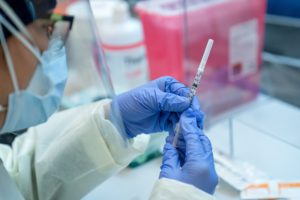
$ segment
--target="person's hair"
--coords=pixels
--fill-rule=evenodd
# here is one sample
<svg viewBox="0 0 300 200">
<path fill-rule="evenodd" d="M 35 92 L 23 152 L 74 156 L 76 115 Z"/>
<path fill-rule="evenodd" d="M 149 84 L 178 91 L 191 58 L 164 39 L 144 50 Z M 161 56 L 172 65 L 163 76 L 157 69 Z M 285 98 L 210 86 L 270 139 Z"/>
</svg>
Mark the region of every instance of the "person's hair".
<svg viewBox="0 0 300 200">
<path fill-rule="evenodd" d="M 22 21 L 25 25 L 27 25 L 31 23 L 35 20 L 40 16 L 44 15 L 56 7 L 56 0 L 5 0 L 5 1 Z M 12 34 L 4 27 L 3 27 L 5 38 L 8 38 Z M 12 22 L 11 21 L 4 11 L 0 8 L 0 14 L 4 17 L 10 22 Z M 14 25 L 14 22 L 10 24 Z"/>
</svg>

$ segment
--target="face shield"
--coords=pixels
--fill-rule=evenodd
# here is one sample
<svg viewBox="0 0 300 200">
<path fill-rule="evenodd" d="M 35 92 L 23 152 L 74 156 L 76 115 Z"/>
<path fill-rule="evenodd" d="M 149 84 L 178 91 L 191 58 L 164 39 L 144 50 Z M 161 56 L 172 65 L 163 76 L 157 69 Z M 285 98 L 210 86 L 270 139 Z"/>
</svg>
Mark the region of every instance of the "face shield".
<svg viewBox="0 0 300 200">
<path fill-rule="evenodd" d="M 56 110 L 59 104 L 61 109 L 65 109 L 105 98 L 113 98 L 114 92 L 110 77 L 109 69 L 106 64 L 94 20 L 88 0 L 66 0 L 62 1 L 48 0 L 27 0 L 29 1 L 7 2 L 1 3 L 1 44 L 10 77 L 8 81 L 12 83 L 11 92 L 15 94 L 14 103 L 9 99 L 6 104 L 0 104 L 0 112 L 7 112 L 4 127 L 9 126 L 8 131 L 18 131 L 43 122 Z M 38 111 L 31 113 L 32 120 L 24 117 L 25 115 L 29 116 L 25 108 L 27 103 L 32 103 L 32 97 L 28 98 L 17 98 L 17 96 L 27 92 L 36 99 L 46 102 L 40 104 L 40 113 Z M 65 52 L 68 69 L 67 73 L 68 77 L 66 84 L 62 84 L 62 76 L 65 72 L 60 68 L 61 64 L 56 59 L 61 56 L 61 48 Z M 50 66 L 50 62 L 52 67 L 44 68 L 42 73 L 37 73 L 39 66 Z M 80 5 L 80 11 L 74 12 L 73 5 Z M 18 126 L 18 120 L 15 118 L 21 118 L 23 126 Z M 10 111 L 17 100 L 19 106 L 15 106 L 14 111 Z M 61 42 L 52 42 L 57 39 Z M 20 48 L 16 50 L 15 49 L 19 44 Z M 55 99 L 47 97 L 52 96 L 56 97 Z M 58 94 L 63 90 L 64 94 Z M 19 99 L 27 99 L 23 102 Z M 53 48 L 57 49 L 54 54 Z M 48 49 L 52 49 L 50 54 Z M 9 124 L 7 121 L 13 121 Z M 31 122 L 25 123 L 26 120 Z"/>
<path fill-rule="evenodd" d="M 58 1 L 55 9 L 53 13 L 60 15 L 73 16 L 74 18 L 72 27 L 72 31 L 69 32 L 65 45 L 67 52 L 69 71 L 68 81 L 65 90 L 65 94 L 62 103 L 62 108 L 68 108 L 79 105 L 106 98 L 113 98 L 114 94 L 113 86 L 110 78 L 110 74 L 103 51 L 96 24 L 91 8 L 90 2 L 87 0 L 65 0 L 63 1 Z"/>
</svg>

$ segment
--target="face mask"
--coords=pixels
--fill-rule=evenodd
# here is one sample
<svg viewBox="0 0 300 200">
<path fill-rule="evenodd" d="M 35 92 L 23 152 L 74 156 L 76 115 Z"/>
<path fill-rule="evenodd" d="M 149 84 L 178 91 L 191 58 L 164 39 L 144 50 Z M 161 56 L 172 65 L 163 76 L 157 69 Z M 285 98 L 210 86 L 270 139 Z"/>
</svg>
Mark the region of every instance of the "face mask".
<svg viewBox="0 0 300 200">
<path fill-rule="evenodd" d="M 58 109 L 67 78 L 67 67 L 66 54 L 63 42 L 59 37 L 51 39 L 47 50 L 39 57 L 40 63 L 37 67 L 35 72 L 26 90 L 18 91 L 17 82 L 7 46 L 1 26 L 0 31 L 1 44 L 4 50 L 4 53 L 9 67 L 12 80 L 14 84 L 15 92 L 10 94 L 9 97 L 6 120 L 3 126 L 0 130 L 0 134 L 5 133 L 13 132 L 34 126 L 44 122 Z M 26 43 L 24 38 L 20 40 L 25 46 L 31 45 Z M 36 50 L 32 53 L 37 56 Z M 33 46 L 29 50 L 33 51 Z M 4 21 L 0 17 L 1 22 Z M 2 110 L 5 109 L 1 106 Z"/>
<path fill-rule="evenodd" d="M 9 100 L 6 120 L 0 132 L 0 134 L 3 133 L 18 131 L 44 122 L 58 109 L 67 78 L 67 69 L 66 56 L 64 47 L 57 47 L 58 40 L 52 40 L 49 48 L 42 55 L 43 64 L 37 66 L 35 73 L 27 89 L 23 91 L 15 92 L 9 95 Z"/>
</svg>

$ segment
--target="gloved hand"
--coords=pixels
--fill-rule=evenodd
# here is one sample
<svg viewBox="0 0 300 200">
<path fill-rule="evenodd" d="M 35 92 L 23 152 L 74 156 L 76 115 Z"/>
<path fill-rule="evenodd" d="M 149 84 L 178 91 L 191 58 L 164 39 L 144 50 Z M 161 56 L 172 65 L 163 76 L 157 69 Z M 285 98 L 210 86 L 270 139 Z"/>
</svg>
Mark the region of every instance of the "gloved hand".
<svg viewBox="0 0 300 200">
<path fill-rule="evenodd" d="M 200 104 L 198 99 L 199 98 L 195 96 L 193 99 L 192 103 L 190 108 L 192 108 L 194 113 L 196 116 L 197 127 L 201 129 L 202 131 L 203 127 L 203 123 L 204 115 L 202 111 L 201 110 Z M 186 143 L 184 139 L 183 134 L 180 133 L 176 144 L 176 148 L 179 155 L 179 159 L 181 163 L 184 161 L 186 149 Z M 175 132 L 175 126 L 173 129 L 169 130 L 169 136 L 168 136 L 166 141 L 172 144 L 176 133 Z"/>
<path fill-rule="evenodd" d="M 189 90 L 186 86 L 171 77 L 162 77 L 145 85 L 119 95 L 113 99 L 110 110 L 110 119 L 119 129 L 124 125 L 125 132 L 127 137 L 130 138 L 142 133 L 151 133 L 171 130 L 179 120 L 179 114 L 191 106 L 187 97 Z M 200 113 L 199 111 L 198 118 L 200 118 Z"/>
<path fill-rule="evenodd" d="M 180 130 L 185 142 L 185 156 L 181 159 L 177 150 L 177 149 L 172 146 L 172 142 L 170 142 L 170 138 L 168 138 L 164 148 L 163 163 L 161 167 L 160 178 L 166 178 L 173 179 L 189 184 L 191 184 L 200 189 L 210 194 L 213 194 L 218 183 L 218 177 L 215 170 L 214 166 L 214 162 L 211 144 L 208 138 L 204 134 L 201 129 L 197 125 L 197 120 L 194 113 L 193 109 L 189 108 L 189 109 L 182 113 L 180 120 Z"/>
</svg>

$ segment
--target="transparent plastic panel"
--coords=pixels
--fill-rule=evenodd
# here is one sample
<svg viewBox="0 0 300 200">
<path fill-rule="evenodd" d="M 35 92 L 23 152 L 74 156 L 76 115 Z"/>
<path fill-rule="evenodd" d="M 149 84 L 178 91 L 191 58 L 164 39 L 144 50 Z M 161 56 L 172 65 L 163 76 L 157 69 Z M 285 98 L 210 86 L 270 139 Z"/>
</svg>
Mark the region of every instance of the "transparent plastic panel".
<svg viewBox="0 0 300 200">
<path fill-rule="evenodd" d="M 74 21 L 66 43 L 68 55 L 69 77 L 65 92 L 65 97 L 63 100 L 63 106 L 67 108 L 87 103 L 106 98 L 112 98 L 114 94 L 113 86 L 110 77 L 110 71 L 107 65 L 105 55 L 104 55 L 95 20 L 91 8 L 90 1 L 86 0 L 60 0 L 58 3 L 54 11 L 56 13 L 74 16 Z"/>
<path fill-rule="evenodd" d="M 135 7 L 144 29 L 150 75 L 151 79 L 166 75 L 173 76 L 190 87 L 194 78 L 208 39 L 213 38 L 215 42 L 197 93 L 206 116 L 205 125 L 216 149 L 220 150 L 231 158 L 248 162 L 265 172 L 269 177 L 287 180 L 300 178 L 295 170 L 300 167 L 299 156 L 299 140 L 297 136 L 300 129 L 298 121 L 300 111 L 299 76 L 300 62 L 298 56 L 299 52 L 298 43 L 299 20 L 297 19 L 268 16 L 266 22 L 266 0 L 256 0 L 251 1 L 243 0 L 158 0 L 156 1 L 140 1 Z"/>
<path fill-rule="evenodd" d="M 148 1 L 137 4 L 136 8 L 141 18 L 144 28 L 151 79 L 164 75 L 169 75 L 174 77 L 190 86 L 194 78 L 207 42 L 211 38 L 215 40 L 214 46 L 210 56 L 204 76 L 198 91 L 198 95 L 201 100 L 203 108 L 207 116 L 207 120 L 212 120 L 219 115 L 231 109 L 255 99 L 259 91 L 260 79 L 261 54 L 263 46 L 264 28 L 265 1 L 258 0 L 249 2 L 245 1 L 211 0 L 213 1 L 193 0 L 165 0 L 161 1 Z"/>
<path fill-rule="evenodd" d="M 143 85 L 149 81 L 148 65 L 147 61 L 146 48 L 144 40 L 144 34 L 141 22 L 135 15 L 132 11 L 130 4 L 124 1 L 118 0 L 113 1 L 109 0 L 96 1 L 91 1 L 91 5 L 95 19 L 97 29 L 100 35 L 103 51 L 105 55 L 108 67 L 110 68 L 112 81 L 115 90 L 117 94 L 122 93 L 139 86 Z"/>
<path fill-rule="evenodd" d="M 66 42 L 66 46 L 68 54 L 69 76 L 64 98 L 62 104 L 65 108 L 68 108 L 93 102 L 105 99 L 112 99 L 116 96 L 115 88 L 118 88 L 118 85 L 126 84 L 128 82 L 122 80 L 114 81 L 118 71 L 113 70 L 119 67 L 118 63 L 110 63 L 111 59 L 107 53 L 104 40 L 99 33 L 99 16 L 96 12 L 105 12 L 105 6 L 97 5 L 94 1 L 84 0 L 63 0 L 58 2 L 54 13 L 70 15 L 74 17 L 73 25 Z M 110 106 L 109 115 L 110 120 L 112 120 L 120 133 L 124 138 L 125 145 L 127 142 L 127 137 L 123 122 L 123 116 L 121 116 L 118 105 L 116 103 L 114 106 Z M 126 15 L 121 10 L 119 14 L 122 15 L 122 14 Z M 113 39 L 118 41 L 118 36 Z M 113 60 L 118 60 L 120 59 L 114 58 Z"/>
<path fill-rule="evenodd" d="M 185 46 L 186 51 L 185 56 L 185 79 L 188 85 L 190 85 L 201 58 L 202 53 L 208 38 L 214 39 L 215 43 L 200 87 L 198 91 L 198 95 L 201 101 L 203 109 L 206 114 L 206 120 L 210 122 L 231 111 L 254 100 L 259 92 L 261 62 L 262 64 L 261 55 L 263 46 L 264 30 L 264 26 L 265 2 L 260 0 L 250 1 L 187 1 L 187 18 Z M 221 11 L 226 9 L 226 13 Z"/>
</svg>

